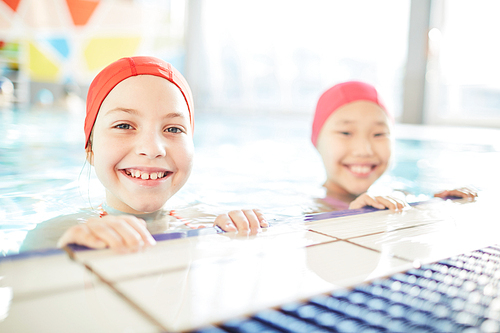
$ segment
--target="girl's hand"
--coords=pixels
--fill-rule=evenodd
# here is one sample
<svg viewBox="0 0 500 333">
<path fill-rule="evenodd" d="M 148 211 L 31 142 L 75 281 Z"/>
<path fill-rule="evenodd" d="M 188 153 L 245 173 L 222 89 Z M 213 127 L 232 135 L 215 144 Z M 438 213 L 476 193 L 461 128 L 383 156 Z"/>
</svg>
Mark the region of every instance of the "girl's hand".
<svg viewBox="0 0 500 333">
<path fill-rule="evenodd" d="M 253 235 L 257 233 L 261 230 L 261 227 L 268 227 L 269 225 L 264 216 L 258 209 L 248 210 L 235 210 L 228 213 L 219 215 L 215 220 L 214 225 L 219 227 L 225 231 L 237 231 L 240 233 L 250 234 Z"/>
<path fill-rule="evenodd" d="M 477 191 L 474 189 L 470 187 L 462 187 L 462 188 L 450 190 L 447 190 L 434 194 L 434 197 L 444 198 L 449 196 L 462 198 L 471 199 L 469 200 L 475 199 L 478 195 Z"/>
<path fill-rule="evenodd" d="M 367 206 L 371 206 L 375 208 L 384 209 L 388 208 L 392 211 L 398 211 L 404 208 L 409 206 L 407 202 L 404 199 L 387 196 L 372 196 L 365 193 L 359 196 L 353 201 L 349 204 L 349 209 L 358 209 Z"/>
<path fill-rule="evenodd" d="M 58 248 L 72 243 L 97 249 L 110 248 L 118 252 L 136 252 L 146 247 L 157 244 L 147 229 L 145 221 L 134 216 L 129 215 L 117 216 L 107 215 L 100 218 L 91 218 L 85 223 L 74 226 L 68 229 L 58 241 Z"/>
</svg>

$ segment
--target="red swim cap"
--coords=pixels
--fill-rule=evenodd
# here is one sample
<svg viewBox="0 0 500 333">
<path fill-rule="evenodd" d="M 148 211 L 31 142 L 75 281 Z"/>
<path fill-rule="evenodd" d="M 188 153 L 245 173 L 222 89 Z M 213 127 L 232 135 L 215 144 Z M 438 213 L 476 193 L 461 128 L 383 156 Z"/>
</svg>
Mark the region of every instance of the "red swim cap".
<svg viewBox="0 0 500 333">
<path fill-rule="evenodd" d="M 312 133 L 311 140 L 315 147 L 316 146 L 319 133 L 325 122 L 332 113 L 342 106 L 349 103 L 361 100 L 374 102 L 382 108 L 391 119 L 393 118 L 386 109 L 379 97 L 376 89 L 372 86 L 366 83 L 355 81 L 348 81 L 335 85 L 323 93 L 319 99 L 317 105 L 312 126 Z"/>
<path fill-rule="evenodd" d="M 170 64 L 160 59 L 154 57 L 140 56 L 123 58 L 116 61 L 104 68 L 94 79 L 91 84 L 87 95 L 86 110 L 86 115 L 84 127 L 85 135 L 85 148 L 87 148 L 91 132 L 95 122 L 99 110 L 102 103 L 111 90 L 120 82 L 130 77 L 140 75 L 152 75 L 164 78 L 176 85 L 183 95 L 188 107 L 191 128 L 194 129 L 193 100 L 191 91 L 187 82 L 183 76 Z"/>
</svg>

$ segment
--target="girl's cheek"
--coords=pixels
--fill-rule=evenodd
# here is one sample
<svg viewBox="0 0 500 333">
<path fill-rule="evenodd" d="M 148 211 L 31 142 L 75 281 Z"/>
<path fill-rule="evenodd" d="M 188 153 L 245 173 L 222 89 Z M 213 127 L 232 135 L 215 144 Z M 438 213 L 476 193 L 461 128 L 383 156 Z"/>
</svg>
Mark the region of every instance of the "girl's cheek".
<svg viewBox="0 0 500 333">
<path fill-rule="evenodd" d="M 191 139 L 184 141 L 180 144 L 176 146 L 176 149 L 172 152 L 175 154 L 174 158 L 178 160 L 180 162 L 187 167 L 191 167 L 193 161 L 194 153 L 194 147 L 193 143 Z"/>
<path fill-rule="evenodd" d="M 378 145 L 378 149 L 380 156 L 386 157 L 384 158 L 387 160 L 389 160 L 391 158 L 393 145 L 392 144 L 390 140 L 388 140 L 386 141 L 380 142 Z"/>
</svg>

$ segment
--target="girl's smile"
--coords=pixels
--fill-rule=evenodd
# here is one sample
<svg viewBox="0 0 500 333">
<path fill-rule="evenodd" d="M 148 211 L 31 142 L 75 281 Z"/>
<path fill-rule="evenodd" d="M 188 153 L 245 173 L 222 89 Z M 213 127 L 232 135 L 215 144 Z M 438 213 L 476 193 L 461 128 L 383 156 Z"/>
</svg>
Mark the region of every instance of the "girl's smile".
<svg viewBox="0 0 500 333">
<path fill-rule="evenodd" d="M 146 180 L 160 180 L 172 174 L 172 172 L 171 171 L 159 170 L 155 169 L 152 171 L 142 171 L 138 168 L 132 168 L 128 169 L 122 169 L 121 171 L 131 178 Z"/>
<path fill-rule="evenodd" d="M 376 171 L 378 164 L 343 164 L 343 165 L 350 173 L 356 177 L 361 178 L 365 178 L 369 177 L 372 173 Z"/>
<path fill-rule="evenodd" d="M 155 168 L 128 168 L 119 170 L 126 178 L 135 183 L 141 186 L 159 186 L 163 182 L 167 181 L 169 177 L 173 175 L 173 172 L 168 170 Z"/>
</svg>

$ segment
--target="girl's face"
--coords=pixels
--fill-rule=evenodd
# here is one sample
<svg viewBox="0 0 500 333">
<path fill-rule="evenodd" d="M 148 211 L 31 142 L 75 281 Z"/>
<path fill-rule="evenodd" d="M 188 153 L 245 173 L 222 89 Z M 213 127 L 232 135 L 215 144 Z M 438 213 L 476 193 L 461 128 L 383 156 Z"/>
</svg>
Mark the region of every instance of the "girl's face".
<svg viewBox="0 0 500 333">
<path fill-rule="evenodd" d="M 367 101 L 357 101 L 345 105 L 336 110 L 326 121 L 318 137 L 317 148 L 323 160 L 327 176 L 326 187 L 330 194 L 343 196 L 352 200 L 357 196 L 367 191 L 370 186 L 387 170 L 391 155 L 392 145 L 389 122 L 385 113 L 377 104 Z"/>
<path fill-rule="evenodd" d="M 181 92 L 174 84 L 163 78 L 150 75 L 141 75 L 128 78 L 119 83 L 104 100 L 100 108 L 93 130 L 92 145 L 89 157 L 90 162 L 95 168 L 96 174 L 106 189 L 106 200 L 108 205 L 123 212 L 135 214 L 152 212 L 161 209 L 165 202 L 185 184 L 191 171 L 194 151 L 188 108 Z"/>
</svg>

